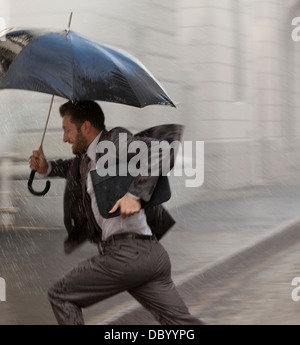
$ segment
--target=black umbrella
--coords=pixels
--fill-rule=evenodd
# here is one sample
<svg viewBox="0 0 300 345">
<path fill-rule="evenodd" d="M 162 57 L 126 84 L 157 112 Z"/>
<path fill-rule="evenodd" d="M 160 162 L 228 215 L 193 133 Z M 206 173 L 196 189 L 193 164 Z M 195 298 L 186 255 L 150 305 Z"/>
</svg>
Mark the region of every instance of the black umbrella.
<svg viewBox="0 0 300 345">
<path fill-rule="evenodd" d="M 73 101 L 88 100 L 95 100 L 120 103 L 141 108 L 153 104 L 175 106 L 162 87 L 149 71 L 134 57 L 127 53 L 118 49 L 89 40 L 68 29 L 63 31 L 57 31 L 46 29 L 9 29 L 0 33 L 0 89 L 19 89 L 30 90 L 59 96 Z M 43 192 L 35 192 L 32 188 L 32 182 L 36 171 L 32 171 L 28 183 L 29 190 L 36 195 L 45 195 L 51 186 L 48 180 L 46 188 Z M 43 136 L 43 141 L 53 101 L 52 99 L 46 125 Z"/>
<path fill-rule="evenodd" d="M 151 104 L 174 105 L 164 90 L 146 68 L 135 58 L 124 51 L 94 42 L 83 37 L 74 32 L 66 30 L 59 32 L 43 29 L 21 29 L 17 30 L 8 30 L 4 40 L 0 42 L 0 89 L 23 89 L 52 94 L 75 101 L 86 100 L 96 100 L 120 103 L 141 108 Z"/>
</svg>

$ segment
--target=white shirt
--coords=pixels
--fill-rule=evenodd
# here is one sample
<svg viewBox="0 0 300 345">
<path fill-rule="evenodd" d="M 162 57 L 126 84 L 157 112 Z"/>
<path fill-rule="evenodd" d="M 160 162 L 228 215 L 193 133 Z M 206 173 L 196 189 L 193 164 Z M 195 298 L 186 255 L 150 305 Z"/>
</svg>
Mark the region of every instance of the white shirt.
<svg viewBox="0 0 300 345">
<path fill-rule="evenodd" d="M 112 218 L 106 218 L 102 217 L 100 213 L 98 208 L 95 194 L 90 173 L 88 173 L 87 178 L 87 191 L 90 196 L 91 200 L 91 205 L 92 209 L 95 219 L 102 230 L 102 240 L 106 240 L 110 236 L 117 233 L 132 232 L 145 235 L 152 235 L 151 229 L 147 223 L 146 217 L 144 209 L 142 209 L 137 213 L 133 215 L 127 217 L 123 219 L 120 215 Z M 89 165 L 90 170 L 96 170 L 96 150 L 102 131 L 88 147 L 87 154 L 91 160 Z"/>
</svg>

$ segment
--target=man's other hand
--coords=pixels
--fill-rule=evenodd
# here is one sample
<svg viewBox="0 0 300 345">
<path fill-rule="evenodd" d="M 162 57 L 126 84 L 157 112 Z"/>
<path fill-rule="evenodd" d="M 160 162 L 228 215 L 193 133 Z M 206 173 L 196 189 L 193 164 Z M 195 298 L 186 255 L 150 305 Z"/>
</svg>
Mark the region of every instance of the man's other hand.
<svg viewBox="0 0 300 345">
<path fill-rule="evenodd" d="M 140 200 L 135 199 L 130 196 L 131 195 L 125 194 L 122 198 L 118 200 L 111 210 L 110 209 L 109 213 L 114 213 L 119 207 L 120 209 L 120 215 L 124 218 L 125 218 L 139 212 L 141 209 L 141 204 Z"/>
</svg>

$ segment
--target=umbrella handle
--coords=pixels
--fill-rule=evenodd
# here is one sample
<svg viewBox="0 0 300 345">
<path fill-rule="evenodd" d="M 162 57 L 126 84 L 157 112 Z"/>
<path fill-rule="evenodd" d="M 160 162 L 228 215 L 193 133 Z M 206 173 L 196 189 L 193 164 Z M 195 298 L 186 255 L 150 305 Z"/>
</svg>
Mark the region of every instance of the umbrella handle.
<svg viewBox="0 0 300 345">
<path fill-rule="evenodd" d="M 39 192 L 35 191 L 32 187 L 32 186 L 36 171 L 34 170 L 32 170 L 30 174 L 30 176 L 28 180 L 28 184 L 27 185 L 30 192 L 34 195 L 39 196 L 43 196 L 49 191 L 50 187 L 51 184 L 49 180 L 47 180 L 45 189 L 43 191 Z"/>
<path fill-rule="evenodd" d="M 46 185 L 44 190 L 40 192 L 35 191 L 32 187 L 32 186 L 36 171 L 34 170 L 32 170 L 29 177 L 27 187 L 28 185 L 28 189 L 33 195 L 38 196 L 44 196 L 49 191 L 50 187 L 51 184 L 49 180 L 46 181 Z M 42 147 L 46 131 L 50 115 L 54 99 L 54 95 L 52 95 L 52 99 L 51 100 L 47 118 L 43 134 L 42 139 L 40 146 Z"/>
</svg>

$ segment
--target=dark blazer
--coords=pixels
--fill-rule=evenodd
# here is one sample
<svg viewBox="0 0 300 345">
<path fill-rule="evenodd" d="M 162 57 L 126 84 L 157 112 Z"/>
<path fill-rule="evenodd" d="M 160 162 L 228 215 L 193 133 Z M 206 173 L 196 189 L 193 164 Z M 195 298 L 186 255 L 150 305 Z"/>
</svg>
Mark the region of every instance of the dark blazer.
<svg viewBox="0 0 300 345">
<path fill-rule="evenodd" d="M 70 253 L 79 245 L 85 241 L 98 242 L 101 238 L 101 234 L 102 230 L 93 222 L 89 216 L 91 210 L 86 210 L 82 197 L 82 190 L 80 174 L 80 166 L 82 155 L 77 155 L 73 158 L 68 160 L 57 160 L 51 162 L 52 166 L 50 177 L 59 177 L 66 178 L 66 183 L 64 195 L 64 222 L 68 235 L 64 244 L 65 253 Z M 170 143 L 181 140 L 183 126 L 179 125 L 162 125 L 153 127 L 134 135 L 125 128 L 117 127 L 109 131 L 103 130 L 99 142 L 105 140 L 113 142 L 117 148 L 116 155 L 116 160 L 118 161 L 118 149 L 119 133 L 127 133 L 127 145 L 136 140 L 141 140 L 146 143 L 149 150 L 152 140 L 165 140 Z M 148 225 L 159 240 L 176 222 L 161 204 L 157 206 L 149 207 L 145 209 Z M 156 184 L 158 176 L 138 176 L 133 179 L 128 191 L 145 201 L 149 201 Z M 174 164 L 174 153 L 171 149 L 170 162 L 170 167 L 173 168 Z M 128 153 L 127 157 L 128 161 L 136 154 Z M 96 159 L 98 160 L 103 154 L 97 152 Z"/>
</svg>

